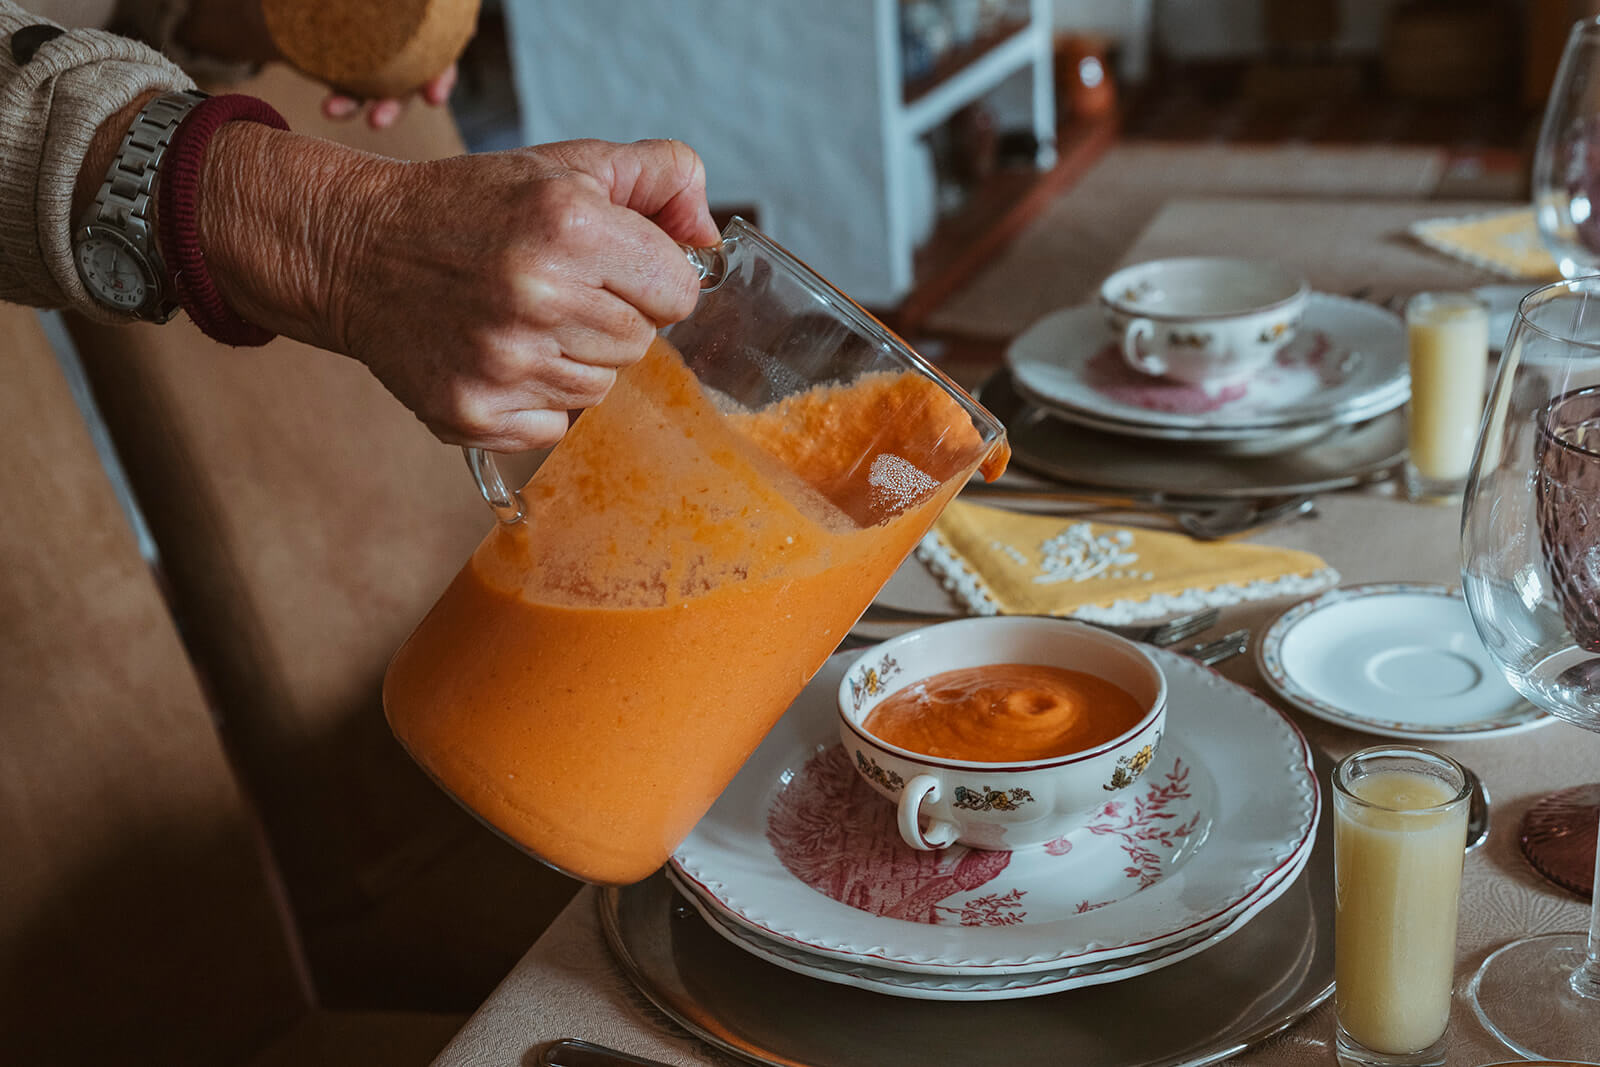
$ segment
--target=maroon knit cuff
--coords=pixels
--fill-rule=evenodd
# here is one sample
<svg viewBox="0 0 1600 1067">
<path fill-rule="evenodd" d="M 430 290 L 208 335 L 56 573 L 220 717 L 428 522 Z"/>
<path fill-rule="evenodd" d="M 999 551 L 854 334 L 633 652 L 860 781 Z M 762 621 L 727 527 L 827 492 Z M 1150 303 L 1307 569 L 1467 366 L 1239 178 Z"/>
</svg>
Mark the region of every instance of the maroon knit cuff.
<svg viewBox="0 0 1600 1067">
<path fill-rule="evenodd" d="M 182 305 L 192 321 L 209 337 L 232 346 L 262 346 L 277 335 L 240 317 L 223 299 L 210 276 L 198 239 L 197 206 L 201 174 L 210 140 L 220 127 L 231 121 L 252 121 L 283 130 L 290 129 L 284 117 L 262 100 L 245 95 L 231 94 L 207 98 L 191 110 L 172 136 L 160 169 L 158 225 L 162 251 Z"/>
</svg>

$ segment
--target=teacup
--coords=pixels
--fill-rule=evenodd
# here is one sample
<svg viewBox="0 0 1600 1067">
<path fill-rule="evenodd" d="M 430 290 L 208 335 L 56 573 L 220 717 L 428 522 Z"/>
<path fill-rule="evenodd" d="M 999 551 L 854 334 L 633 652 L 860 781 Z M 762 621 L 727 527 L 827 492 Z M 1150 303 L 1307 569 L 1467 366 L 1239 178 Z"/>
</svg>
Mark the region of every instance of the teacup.
<svg viewBox="0 0 1600 1067">
<path fill-rule="evenodd" d="M 1269 262 L 1223 257 L 1184 257 L 1144 262 L 1113 273 L 1101 286 L 1099 305 L 1128 365 L 1141 373 L 1207 387 L 1218 387 L 1245 377 L 1264 367 L 1296 333 L 1310 289 L 1306 280 Z"/>
<path fill-rule="evenodd" d="M 853 765 L 875 791 L 897 804 L 899 832 L 906 843 L 920 850 L 940 849 L 956 842 L 982 849 L 1011 850 L 1052 841 L 1086 825 L 1095 812 L 1133 787 L 1152 760 L 1165 727 L 1168 689 L 1160 667 L 1142 646 L 1106 631 L 1066 619 L 998 616 L 959 620 L 910 631 L 865 652 L 845 673 L 838 692 L 840 735 Z M 931 756 L 887 742 L 864 728 L 869 714 L 891 696 L 943 672 L 1004 664 L 1035 664 L 1082 672 L 1116 685 L 1138 704 L 1139 716 L 1132 726 L 1107 741 L 1063 755 L 1017 762 L 964 760 Z"/>
</svg>

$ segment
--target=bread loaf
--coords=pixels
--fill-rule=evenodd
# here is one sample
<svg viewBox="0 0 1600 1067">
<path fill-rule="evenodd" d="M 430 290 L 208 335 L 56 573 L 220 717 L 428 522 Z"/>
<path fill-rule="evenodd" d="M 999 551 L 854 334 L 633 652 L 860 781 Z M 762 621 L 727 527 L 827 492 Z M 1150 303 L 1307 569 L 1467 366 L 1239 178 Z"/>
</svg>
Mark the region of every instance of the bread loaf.
<svg viewBox="0 0 1600 1067">
<path fill-rule="evenodd" d="M 361 98 L 397 97 L 409 94 L 457 59 L 474 32 L 480 0 L 261 0 L 268 31 L 283 56 L 292 65 L 337 90 Z"/>
</svg>

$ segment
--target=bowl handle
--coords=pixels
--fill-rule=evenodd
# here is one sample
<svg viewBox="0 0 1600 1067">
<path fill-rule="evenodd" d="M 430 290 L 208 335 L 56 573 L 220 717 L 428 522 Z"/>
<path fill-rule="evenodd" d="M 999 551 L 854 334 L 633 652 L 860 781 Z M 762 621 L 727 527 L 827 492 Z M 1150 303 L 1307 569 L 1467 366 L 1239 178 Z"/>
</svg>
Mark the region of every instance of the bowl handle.
<svg viewBox="0 0 1600 1067">
<path fill-rule="evenodd" d="M 923 800 L 938 801 L 940 794 L 940 785 L 935 776 L 924 774 L 915 777 L 907 784 L 898 801 L 898 827 L 903 840 L 913 848 L 924 851 L 932 851 L 946 848 L 956 840 L 957 829 L 953 824 L 940 820 L 933 820 L 925 834 L 920 825 L 920 810 Z"/>
<path fill-rule="evenodd" d="M 1153 340 L 1157 332 L 1153 323 L 1149 318 L 1134 318 L 1126 326 L 1122 339 L 1121 350 L 1126 362 L 1134 369 L 1143 374 L 1160 377 L 1165 374 L 1167 369 L 1165 360 L 1158 354 L 1145 352 L 1142 343 Z"/>
</svg>

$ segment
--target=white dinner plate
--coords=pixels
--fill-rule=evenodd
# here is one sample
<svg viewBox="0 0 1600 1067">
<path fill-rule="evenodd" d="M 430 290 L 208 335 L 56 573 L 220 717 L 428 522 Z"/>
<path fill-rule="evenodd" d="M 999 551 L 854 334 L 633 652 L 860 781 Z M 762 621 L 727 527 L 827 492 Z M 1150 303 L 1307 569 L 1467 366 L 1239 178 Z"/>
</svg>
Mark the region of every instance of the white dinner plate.
<svg viewBox="0 0 1600 1067">
<path fill-rule="evenodd" d="M 1443 585 L 1380 583 L 1338 588 L 1295 605 L 1273 621 L 1257 646 L 1256 657 L 1263 677 L 1284 700 L 1318 718 L 1380 736 L 1416 740 L 1489 736 L 1539 726 L 1551 719 L 1514 691 L 1483 647 L 1461 595 Z"/>
<path fill-rule="evenodd" d="M 1304 871 L 1313 850 L 1315 837 L 1308 839 L 1279 878 L 1265 884 L 1231 921 L 1156 950 L 1080 966 L 1013 973 L 970 975 L 896 970 L 851 960 L 813 954 L 791 944 L 768 938 L 727 919 L 668 868 L 668 877 L 714 931 L 739 948 L 777 966 L 826 981 L 890 995 L 924 1000 L 1003 1000 L 1045 995 L 1137 977 L 1176 964 L 1223 941 L 1248 923 L 1289 889 Z"/>
<path fill-rule="evenodd" d="M 1267 369 L 1246 380 L 1214 390 L 1140 374 L 1125 364 L 1096 306 L 1088 305 L 1060 310 L 1044 317 L 1017 337 L 1007 349 L 1006 359 L 1018 389 L 1060 415 L 1115 432 L 1180 440 L 1218 441 L 1268 435 L 1311 426 L 1332 427 L 1367 420 L 1403 405 L 1410 394 L 1403 323 L 1395 314 L 1375 305 L 1322 293 L 1311 293 L 1296 337 Z"/>
<path fill-rule="evenodd" d="M 673 856 L 677 878 L 726 921 L 812 954 L 912 972 L 989 975 L 1076 967 L 1159 950 L 1227 925 L 1291 868 L 1316 829 L 1320 799 L 1305 740 L 1284 715 L 1223 677 L 1174 653 L 1152 650 L 1168 680 L 1168 729 L 1134 797 L 1110 802 L 1086 826 L 1054 842 L 1015 852 L 988 852 L 957 846 L 938 852 L 916 852 L 895 831 L 895 808 L 858 778 L 838 740 L 835 688 L 853 654 L 832 657 Z"/>
</svg>

